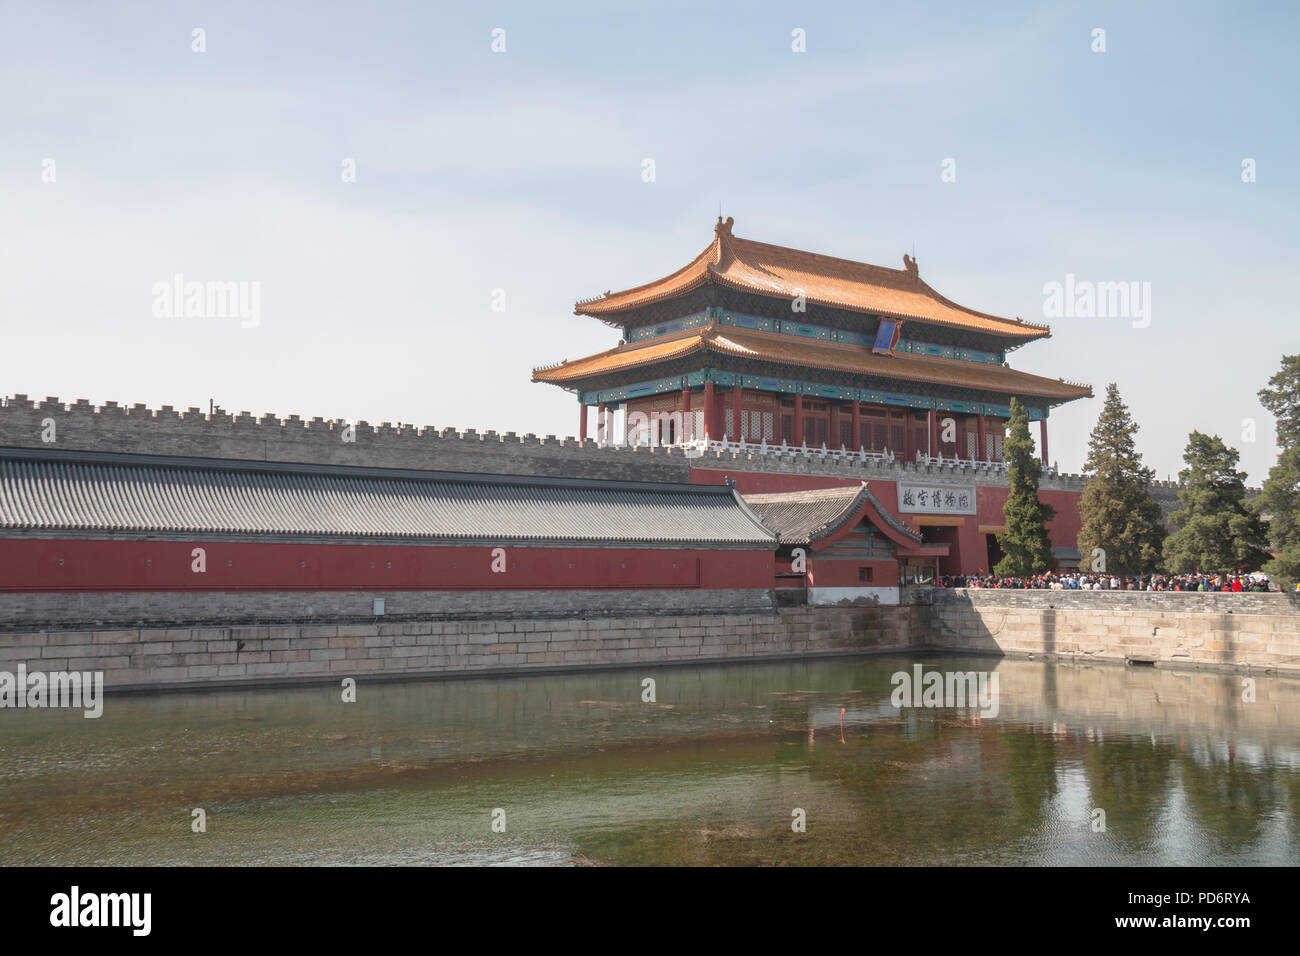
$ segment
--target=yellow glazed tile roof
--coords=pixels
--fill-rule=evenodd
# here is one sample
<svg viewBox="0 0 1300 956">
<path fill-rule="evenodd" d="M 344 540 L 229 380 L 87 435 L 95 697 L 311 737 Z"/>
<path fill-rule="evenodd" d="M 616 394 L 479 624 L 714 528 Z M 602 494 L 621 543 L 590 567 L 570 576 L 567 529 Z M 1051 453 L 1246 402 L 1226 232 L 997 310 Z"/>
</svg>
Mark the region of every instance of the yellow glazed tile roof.
<svg viewBox="0 0 1300 956">
<path fill-rule="evenodd" d="M 882 379 L 923 382 L 1040 397 L 1063 401 L 1092 396 L 1091 387 L 1021 372 L 1002 366 L 904 353 L 877 355 L 865 346 L 801 339 L 785 334 L 736 329 L 712 324 L 704 328 L 684 331 L 645 343 L 623 345 L 606 352 L 534 371 L 533 380 L 563 385 L 620 370 L 653 365 L 697 352 L 712 351 L 742 358 L 853 373 Z"/>
<path fill-rule="evenodd" d="M 690 263 L 665 278 L 633 288 L 577 303 L 574 313 L 609 319 L 624 311 L 677 296 L 708 281 L 750 292 L 792 300 L 801 294 L 807 302 L 903 319 L 983 332 L 1023 342 L 1051 335 L 1047 326 L 980 313 L 949 301 L 920 279 L 915 260 L 904 255 L 905 269 L 897 270 L 735 237 L 731 231 L 733 219 L 717 224 L 713 242 Z"/>
</svg>

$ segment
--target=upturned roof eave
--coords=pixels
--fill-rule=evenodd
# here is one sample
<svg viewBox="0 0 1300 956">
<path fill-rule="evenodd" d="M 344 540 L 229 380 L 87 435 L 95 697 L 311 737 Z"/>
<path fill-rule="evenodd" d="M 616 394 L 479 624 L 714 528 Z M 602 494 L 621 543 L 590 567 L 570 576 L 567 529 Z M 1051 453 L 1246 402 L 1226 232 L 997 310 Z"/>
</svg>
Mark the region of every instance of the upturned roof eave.
<svg viewBox="0 0 1300 956">
<path fill-rule="evenodd" d="M 665 339 L 669 341 L 696 338 L 689 346 L 671 354 L 638 361 L 634 358 L 643 346 L 625 346 L 576 360 L 580 362 L 625 353 L 630 357 L 628 361 L 561 379 L 545 376 L 547 372 L 564 370 L 564 364 L 535 370 L 533 380 L 581 389 L 581 382 L 594 380 L 607 375 L 636 368 L 651 368 L 656 365 L 690 356 L 697 352 L 778 364 L 783 360 L 766 356 L 745 355 L 717 342 L 716 332 L 719 327 L 710 326 L 705 329 L 685 330 Z M 996 391 L 1043 400 L 1052 407 L 1082 398 L 1094 397 L 1091 387 L 1022 372 L 1018 374 L 1043 383 L 1076 390 L 1079 394 L 1063 395 L 1022 383 L 1019 387 L 982 386 L 952 383 L 941 373 L 956 366 L 936 364 L 932 375 L 908 374 L 909 369 L 901 368 L 897 376 L 863 371 L 850 364 L 828 360 L 818 363 L 787 362 L 791 365 L 904 383 L 947 384 L 969 391 Z M 909 356 L 902 360 L 910 363 L 935 362 L 933 358 L 925 356 Z M 747 332 L 747 334 L 765 336 L 772 333 Z M 855 354 L 848 351 L 851 347 L 845 346 L 845 354 Z"/>
<path fill-rule="evenodd" d="M 814 294 L 804 294 L 804 301 L 821 306 L 968 331 L 1005 339 L 1011 347 L 1051 336 L 1050 328 L 971 309 L 944 296 L 919 277 L 913 261 L 907 272 L 733 236 L 731 218 L 725 222 L 719 217 L 714 240 L 687 264 L 664 277 L 627 289 L 575 302 L 574 314 L 597 318 L 616 328 L 621 324 L 613 317 L 685 294 L 711 281 L 746 293 L 786 301 L 791 295 L 759 286 L 727 274 L 732 264 L 746 262 L 736 249 L 760 249 L 806 257 L 812 261 L 843 267 L 873 270 L 889 277 L 882 282 L 895 282 L 905 273 L 918 292 L 940 305 L 970 317 L 971 322 L 865 305 L 854 301 L 830 299 Z M 979 322 L 995 324 L 999 328 L 979 328 L 972 325 Z M 638 298 L 637 293 L 648 292 L 661 287 L 661 291 Z"/>
<path fill-rule="evenodd" d="M 814 305 L 928 325 L 932 325 L 1007 339 L 1009 347 L 1017 347 L 1033 341 L 1051 338 L 1051 329 L 999 317 L 975 316 L 987 320 L 1007 323 L 1008 327 L 1004 330 L 974 328 L 961 322 L 922 315 L 912 312 L 904 312 L 805 295 L 803 301 Z M 624 324 L 611 317 L 630 312 L 684 295 L 710 282 L 762 297 L 788 301 L 788 297 L 761 289 L 719 273 L 708 273 L 688 285 L 632 303 L 600 311 L 580 304 L 574 308 L 574 314 L 595 318 L 614 328 L 624 328 Z M 952 308 L 965 309 L 953 303 L 948 303 Z"/>
</svg>

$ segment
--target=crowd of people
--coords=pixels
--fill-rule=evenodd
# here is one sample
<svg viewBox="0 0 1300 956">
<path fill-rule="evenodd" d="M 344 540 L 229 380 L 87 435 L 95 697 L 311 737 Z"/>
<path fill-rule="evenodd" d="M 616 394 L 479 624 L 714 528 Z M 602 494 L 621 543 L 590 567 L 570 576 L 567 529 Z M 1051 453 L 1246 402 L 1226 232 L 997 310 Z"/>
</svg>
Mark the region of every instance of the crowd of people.
<svg viewBox="0 0 1300 956">
<path fill-rule="evenodd" d="M 1060 571 L 1024 577 L 998 577 L 988 574 L 941 576 L 936 583 L 947 588 L 979 588 L 1057 590 L 1131 590 L 1154 591 L 1243 592 L 1265 592 L 1279 590 L 1263 573 L 1171 574 L 1152 574 L 1125 577 L 1107 574 Z"/>
</svg>

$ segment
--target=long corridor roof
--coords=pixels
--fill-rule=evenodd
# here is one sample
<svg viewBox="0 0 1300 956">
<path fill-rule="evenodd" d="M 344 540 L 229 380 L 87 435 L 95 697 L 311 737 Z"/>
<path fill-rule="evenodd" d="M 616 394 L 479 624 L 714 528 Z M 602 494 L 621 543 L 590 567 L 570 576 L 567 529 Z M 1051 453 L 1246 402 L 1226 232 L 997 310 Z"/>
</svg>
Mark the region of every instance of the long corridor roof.
<svg viewBox="0 0 1300 956">
<path fill-rule="evenodd" d="M 0 448 L 0 535 L 67 533 L 122 535 L 200 535 L 397 540 L 408 543 L 514 543 L 616 546 L 774 547 L 776 538 L 729 487 L 719 486 L 294 465 Z"/>
</svg>

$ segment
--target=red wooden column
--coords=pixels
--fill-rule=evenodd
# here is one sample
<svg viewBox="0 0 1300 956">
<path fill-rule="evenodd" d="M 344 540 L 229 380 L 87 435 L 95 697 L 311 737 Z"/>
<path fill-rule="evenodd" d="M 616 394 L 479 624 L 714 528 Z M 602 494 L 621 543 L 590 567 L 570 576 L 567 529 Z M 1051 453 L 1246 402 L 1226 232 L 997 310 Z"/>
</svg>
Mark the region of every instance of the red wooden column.
<svg viewBox="0 0 1300 956">
<path fill-rule="evenodd" d="M 794 433 L 792 437 L 792 444 L 798 446 L 803 444 L 803 402 L 801 393 L 797 393 L 794 397 L 794 421 L 793 423 Z"/>
<path fill-rule="evenodd" d="M 935 409 L 929 409 L 928 416 L 929 455 L 933 458 L 938 456 L 939 439 L 937 413 Z"/>
<path fill-rule="evenodd" d="M 704 424 L 705 438 L 711 440 L 718 440 L 719 436 L 716 418 L 717 418 L 718 404 L 715 400 L 715 390 L 713 381 L 705 381 L 704 386 Z"/>
<path fill-rule="evenodd" d="M 588 406 L 584 403 L 580 405 L 580 421 L 578 433 L 578 439 L 580 443 L 586 439 L 587 429 L 587 422 Z"/>
<path fill-rule="evenodd" d="M 905 434 L 905 451 L 904 460 L 910 462 L 915 462 L 917 451 L 915 439 L 915 421 L 910 410 L 907 410 L 904 416 Z"/>
<path fill-rule="evenodd" d="M 691 412 L 691 390 L 690 386 L 686 386 L 681 393 L 681 399 L 680 416 L 681 420 L 677 437 L 677 442 L 680 443 L 686 440 L 686 435 L 690 432 Z"/>
<path fill-rule="evenodd" d="M 840 411 L 838 403 L 832 402 L 829 409 L 828 432 L 828 436 L 827 447 L 831 449 L 837 448 L 841 445 L 840 434 Z"/>
<path fill-rule="evenodd" d="M 851 429 L 852 429 L 850 448 L 854 450 L 862 450 L 861 431 L 861 403 L 855 400 L 852 404 Z"/>
<path fill-rule="evenodd" d="M 736 383 L 733 389 L 733 440 L 740 441 L 744 440 L 743 425 L 743 389 L 738 374 Z"/>
<path fill-rule="evenodd" d="M 983 461 L 987 460 L 986 455 L 985 422 L 984 417 L 981 413 L 977 418 L 977 452 L 974 459 L 978 461 Z"/>
<path fill-rule="evenodd" d="M 1044 466 L 1049 465 L 1048 452 L 1047 419 L 1045 417 L 1040 420 L 1040 439 L 1041 459 Z"/>
</svg>

